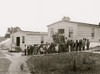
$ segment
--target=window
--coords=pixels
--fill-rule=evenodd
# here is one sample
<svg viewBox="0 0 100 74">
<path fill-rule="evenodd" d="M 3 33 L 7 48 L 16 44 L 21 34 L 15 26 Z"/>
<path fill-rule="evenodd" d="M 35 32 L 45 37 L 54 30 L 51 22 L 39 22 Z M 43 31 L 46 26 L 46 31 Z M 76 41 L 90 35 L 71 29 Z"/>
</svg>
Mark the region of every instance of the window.
<svg viewBox="0 0 100 74">
<path fill-rule="evenodd" d="M 69 38 L 72 38 L 73 36 L 73 27 L 69 27 Z"/>
<path fill-rule="evenodd" d="M 51 35 L 49 36 L 53 36 L 54 34 L 54 28 L 51 28 Z"/>
<path fill-rule="evenodd" d="M 94 38 L 95 34 L 95 29 L 93 27 L 91 30 L 91 37 Z"/>
<path fill-rule="evenodd" d="M 22 43 L 25 43 L 25 36 L 22 36 Z"/>
<path fill-rule="evenodd" d="M 58 33 L 60 34 L 64 34 L 64 29 L 58 29 Z"/>
<path fill-rule="evenodd" d="M 73 36 L 73 32 L 69 32 L 69 37 L 72 38 Z"/>
</svg>

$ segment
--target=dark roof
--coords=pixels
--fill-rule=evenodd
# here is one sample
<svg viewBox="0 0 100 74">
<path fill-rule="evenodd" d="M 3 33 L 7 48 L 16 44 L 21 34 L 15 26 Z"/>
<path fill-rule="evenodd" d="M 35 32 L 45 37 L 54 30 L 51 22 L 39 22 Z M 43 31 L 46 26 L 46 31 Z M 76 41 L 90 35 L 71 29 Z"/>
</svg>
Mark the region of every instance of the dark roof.
<svg viewBox="0 0 100 74">
<path fill-rule="evenodd" d="M 27 34 L 49 34 L 46 32 L 42 32 L 30 31 L 21 31 Z"/>
<path fill-rule="evenodd" d="M 80 25 L 84 25 L 89 26 L 87 25 L 91 26 L 89 25 L 94 26 L 100 26 L 96 24 L 92 24 L 80 22 L 70 21 L 67 22 L 69 23 L 74 23 Z M 48 25 L 49 26 L 62 22 L 66 22 L 67 21 L 60 21 L 56 22 L 52 24 Z"/>
<path fill-rule="evenodd" d="M 29 33 L 39 33 L 41 32 L 31 31 L 22 31 L 20 32 Z"/>
<path fill-rule="evenodd" d="M 26 31 L 20 30 L 22 31 L 17 31 L 19 32 L 23 32 L 24 34 L 31 35 L 47 35 L 49 33 L 47 32 L 42 32 L 30 31 Z M 16 32 L 16 33 L 17 33 L 18 32 Z M 14 34 L 14 33 L 13 32 L 13 34 Z"/>
<path fill-rule="evenodd" d="M 79 25 L 88 25 L 95 26 L 99 26 L 97 24 L 93 24 L 80 22 L 70 21 L 70 23 L 75 23 Z"/>
</svg>

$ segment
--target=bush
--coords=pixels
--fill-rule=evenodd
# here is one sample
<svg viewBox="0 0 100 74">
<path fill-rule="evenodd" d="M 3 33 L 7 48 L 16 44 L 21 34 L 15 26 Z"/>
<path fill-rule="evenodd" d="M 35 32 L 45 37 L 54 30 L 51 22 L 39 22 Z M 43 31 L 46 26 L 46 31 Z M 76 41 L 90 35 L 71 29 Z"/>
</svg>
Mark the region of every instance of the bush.
<svg viewBox="0 0 100 74">
<path fill-rule="evenodd" d="M 41 56 L 31 57 L 28 61 L 29 66 L 30 68 L 34 68 L 34 69 L 36 72 L 39 71 L 37 74 L 39 73 L 44 74 L 53 74 L 51 73 L 58 74 L 70 74 L 70 72 L 79 72 L 90 71 L 95 70 L 94 67 L 96 63 L 92 54 L 93 53 L 80 53 L 72 52 L 70 53 L 61 53 L 54 55 L 49 55 Z M 74 74 L 76 73 L 71 73 Z"/>
</svg>

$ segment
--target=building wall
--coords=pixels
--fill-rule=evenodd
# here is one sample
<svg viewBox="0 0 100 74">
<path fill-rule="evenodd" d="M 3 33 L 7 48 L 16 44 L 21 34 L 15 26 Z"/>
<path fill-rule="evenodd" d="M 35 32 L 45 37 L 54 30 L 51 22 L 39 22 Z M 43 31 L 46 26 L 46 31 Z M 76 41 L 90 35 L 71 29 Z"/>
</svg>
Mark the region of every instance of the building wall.
<svg viewBox="0 0 100 74">
<path fill-rule="evenodd" d="M 21 32 L 17 32 L 17 33 L 11 35 L 11 43 L 13 47 L 16 47 L 16 37 L 20 37 L 20 45 L 21 49 L 24 49 L 25 44 L 27 43 L 26 36 L 26 35 Z M 25 43 L 22 43 L 22 36 L 25 36 Z M 15 41 L 12 41 L 13 40 Z"/>
<path fill-rule="evenodd" d="M 95 30 L 95 37 L 93 41 L 99 41 L 100 39 L 100 27 L 96 27 Z"/>
<path fill-rule="evenodd" d="M 44 37 L 44 43 L 48 42 L 48 35 L 47 35 L 45 36 Z"/>
<path fill-rule="evenodd" d="M 95 26 L 91 25 L 90 26 L 88 25 L 89 26 L 83 25 L 78 25 L 77 34 L 77 39 L 87 38 L 88 39 L 91 41 L 99 41 L 100 37 L 100 32 L 99 34 L 100 30 L 100 27 Z M 92 30 L 94 27 L 94 37 L 91 36 Z"/>
<path fill-rule="evenodd" d="M 65 29 L 65 38 L 66 36 L 69 40 L 70 38 L 68 37 L 69 33 L 69 27 L 73 27 L 73 38 L 71 39 L 76 40 L 77 40 L 85 38 L 89 39 L 89 40 L 94 42 L 95 40 L 96 42 L 100 40 L 100 27 L 98 26 L 92 25 L 81 23 L 82 24 L 76 23 L 66 22 L 60 21 L 62 22 L 58 22 L 53 24 L 49 26 L 48 27 L 48 37 L 49 41 L 48 39 L 49 42 L 53 42 L 53 40 L 51 34 L 51 29 L 53 28 L 54 29 L 54 33 L 58 32 L 58 29 Z M 91 36 L 92 30 L 94 27 L 94 37 Z"/>
<path fill-rule="evenodd" d="M 45 44 L 47 41 L 47 36 L 41 35 L 27 35 L 26 40 L 27 38 L 27 43 L 25 44 L 30 45 L 37 44 L 41 44 L 41 41 L 44 41 Z"/>
<path fill-rule="evenodd" d="M 36 35 L 32 34 L 29 34 L 29 35 L 22 32 L 18 32 L 11 35 L 11 43 L 13 47 L 16 47 L 16 37 L 20 37 L 20 46 L 23 51 L 25 47 L 25 45 L 27 45 L 40 44 L 42 39 L 43 40 L 44 40 L 44 43 L 46 43 L 48 38 L 47 39 L 47 35 L 40 35 L 36 34 L 38 35 L 34 34 Z M 24 43 L 22 42 L 22 38 L 24 35 L 25 39 Z M 42 37 L 43 37 L 44 38 L 42 38 Z"/>
<path fill-rule="evenodd" d="M 78 25 L 77 34 L 77 39 L 81 39 L 86 38 L 91 39 L 91 27 L 89 26 Z"/>
<path fill-rule="evenodd" d="M 41 42 L 41 36 L 36 35 L 38 36 L 31 35 L 27 35 L 27 45 L 40 44 Z"/>
<path fill-rule="evenodd" d="M 65 35 L 64 33 L 65 37 L 69 38 L 69 27 L 72 27 L 73 29 L 73 38 L 71 38 L 75 40 L 76 39 L 77 31 L 77 24 L 72 23 L 68 22 L 59 22 L 57 23 L 56 23 L 52 25 L 48 26 L 48 42 L 53 42 L 51 32 L 52 27 L 54 31 L 54 35 L 56 33 L 58 33 L 58 29 L 64 29 L 65 31 Z"/>
</svg>

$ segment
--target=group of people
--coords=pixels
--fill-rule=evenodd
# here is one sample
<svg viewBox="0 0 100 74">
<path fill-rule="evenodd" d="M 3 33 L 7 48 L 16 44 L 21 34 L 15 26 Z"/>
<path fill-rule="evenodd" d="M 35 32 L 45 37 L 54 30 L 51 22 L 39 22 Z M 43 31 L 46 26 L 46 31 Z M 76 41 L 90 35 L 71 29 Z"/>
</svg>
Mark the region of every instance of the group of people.
<svg viewBox="0 0 100 74">
<path fill-rule="evenodd" d="M 53 43 L 49 43 L 43 44 L 42 42 L 39 46 L 39 44 L 31 45 L 26 46 L 26 44 L 25 47 L 26 47 L 24 53 L 25 51 L 25 55 L 30 55 L 35 54 L 33 55 L 39 54 L 43 54 L 56 53 L 67 52 L 76 51 L 80 51 L 89 50 L 90 43 L 89 39 L 82 38 L 84 39 L 76 40 L 77 41 L 71 40 L 67 40 L 63 43 L 57 43 L 59 44 Z"/>
</svg>

